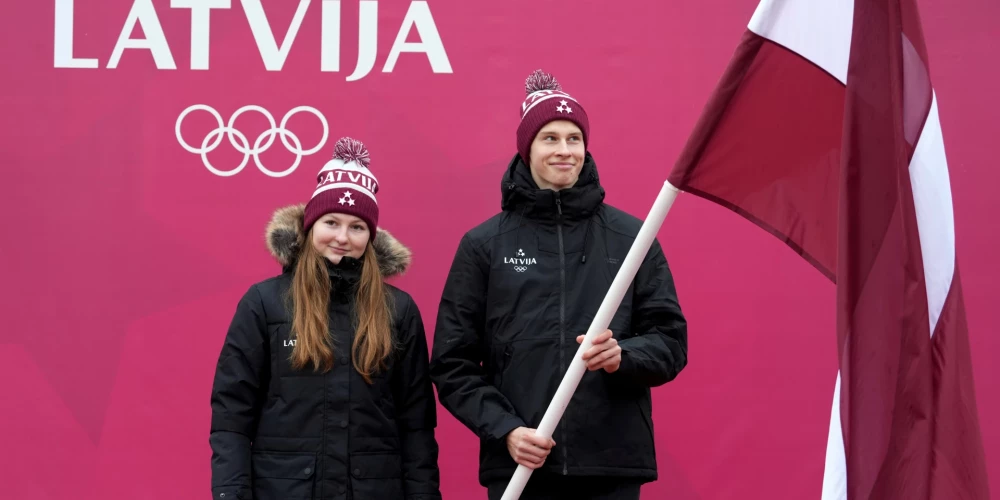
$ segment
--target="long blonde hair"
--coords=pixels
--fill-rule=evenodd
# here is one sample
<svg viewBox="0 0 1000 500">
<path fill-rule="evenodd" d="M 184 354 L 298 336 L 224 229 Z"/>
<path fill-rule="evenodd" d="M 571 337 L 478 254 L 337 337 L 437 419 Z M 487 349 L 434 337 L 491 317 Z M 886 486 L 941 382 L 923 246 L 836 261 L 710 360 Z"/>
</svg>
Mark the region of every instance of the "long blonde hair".
<svg viewBox="0 0 1000 500">
<path fill-rule="evenodd" d="M 311 231 L 306 237 L 296 264 L 289 295 L 293 314 L 292 335 L 296 340 L 291 355 L 292 366 L 297 369 L 302 369 L 311 364 L 314 370 L 326 372 L 332 369 L 334 361 L 334 349 L 329 331 L 328 307 L 330 299 L 331 285 L 323 256 L 311 245 Z M 393 347 L 392 338 L 392 300 L 383 282 L 374 246 L 370 241 L 365 250 L 351 321 L 356 327 L 352 348 L 352 361 L 354 367 L 363 377 L 370 385 L 373 375 L 386 368 L 385 362 Z"/>
</svg>

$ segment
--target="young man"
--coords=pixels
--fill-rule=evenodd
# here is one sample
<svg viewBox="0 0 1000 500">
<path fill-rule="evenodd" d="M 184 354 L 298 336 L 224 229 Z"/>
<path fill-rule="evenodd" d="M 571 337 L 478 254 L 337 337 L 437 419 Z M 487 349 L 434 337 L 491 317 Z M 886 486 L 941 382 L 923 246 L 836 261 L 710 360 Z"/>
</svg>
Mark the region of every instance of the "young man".
<svg viewBox="0 0 1000 500">
<path fill-rule="evenodd" d="M 444 407 L 481 438 L 479 482 L 488 488 L 489 499 L 500 499 L 518 463 L 535 469 L 520 499 L 639 499 L 640 484 L 657 479 L 650 389 L 674 379 L 687 363 L 687 331 L 668 265 L 658 241 L 653 243 L 610 326 L 584 355 L 588 368 L 551 439 L 542 439 L 534 433 L 640 228 L 642 221 L 606 204 L 594 160 L 586 147 L 590 125 L 583 107 L 550 76 L 538 70 L 528 78 L 517 135 L 517 151 L 501 181 L 502 211 L 465 234 L 459 245 L 440 301 L 430 371 Z"/>
</svg>

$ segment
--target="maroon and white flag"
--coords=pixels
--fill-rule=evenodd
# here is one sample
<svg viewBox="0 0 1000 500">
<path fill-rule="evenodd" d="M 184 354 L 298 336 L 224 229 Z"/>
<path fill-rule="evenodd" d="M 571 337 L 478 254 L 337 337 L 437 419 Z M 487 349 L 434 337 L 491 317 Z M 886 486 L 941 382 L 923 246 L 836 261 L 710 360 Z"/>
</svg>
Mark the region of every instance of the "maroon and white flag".
<svg viewBox="0 0 1000 500">
<path fill-rule="evenodd" d="M 729 208 L 776 236 L 837 284 L 839 371 L 834 390 L 822 499 L 987 499 L 989 494 L 973 384 L 967 328 L 955 249 L 955 229 L 949 175 L 935 93 L 915 0 L 763 0 L 756 10 L 730 64 L 705 109 L 668 181 L 675 186 Z"/>
</svg>

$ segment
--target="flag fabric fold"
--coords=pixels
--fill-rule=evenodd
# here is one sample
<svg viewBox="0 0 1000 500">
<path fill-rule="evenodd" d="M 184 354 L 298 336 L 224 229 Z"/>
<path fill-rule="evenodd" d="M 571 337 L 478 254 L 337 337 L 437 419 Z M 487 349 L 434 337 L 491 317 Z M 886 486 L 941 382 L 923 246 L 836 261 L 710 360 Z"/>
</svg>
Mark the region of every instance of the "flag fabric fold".
<svg viewBox="0 0 1000 500">
<path fill-rule="evenodd" d="M 973 384 L 969 343 L 955 249 L 954 219 L 947 161 L 916 0 L 765 0 L 761 2 L 668 180 L 676 187 L 729 208 L 778 238 L 837 284 L 837 324 L 840 367 L 835 385 L 822 494 L 822 499 L 985 499 L 989 496 Z"/>
</svg>

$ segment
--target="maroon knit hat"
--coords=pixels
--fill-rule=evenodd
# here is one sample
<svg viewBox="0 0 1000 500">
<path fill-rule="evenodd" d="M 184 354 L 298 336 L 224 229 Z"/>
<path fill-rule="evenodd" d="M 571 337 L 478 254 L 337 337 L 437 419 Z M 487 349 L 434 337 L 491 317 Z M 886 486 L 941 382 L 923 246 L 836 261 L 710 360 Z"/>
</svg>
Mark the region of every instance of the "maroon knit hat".
<svg viewBox="0 0 1000 500">
<path fill-rule="evenodd" d="M 316 220 L 328 213 L 337 213 L 353 215 L 365 221 L 370 231 L 370 240 L 374 239 L 376 233 L 379 213 L 375 194 L 379 191 L 376 177 L 368 169 L 370 159 L 368 151 L 360 141 L 345 136 L 336 143 L 333 158 L 327 162 L 317 175 L 317 186 L 310 200 L 305 207 L 304 222 L 304 230 L 309 231 Z"/>
<path fill-rule="evenodd" d="M 530 163 L 530 147 L 538 131 L 547 123 L 554 120 L 568 120 L 573 122 L 582 130 L 585 147 L 588 142 L 589 132 L 589 121 L 585 111 L 578 101 L 563 91 L 560 85 L 553 76 L 538 69 L 528 76 L 525 83 L 525 89 L 527 96 L 522 103 L 520 111 L 521 120 L 516 133 L 518 151 L 522 159 L 526 164 Z"/>
</svg>

